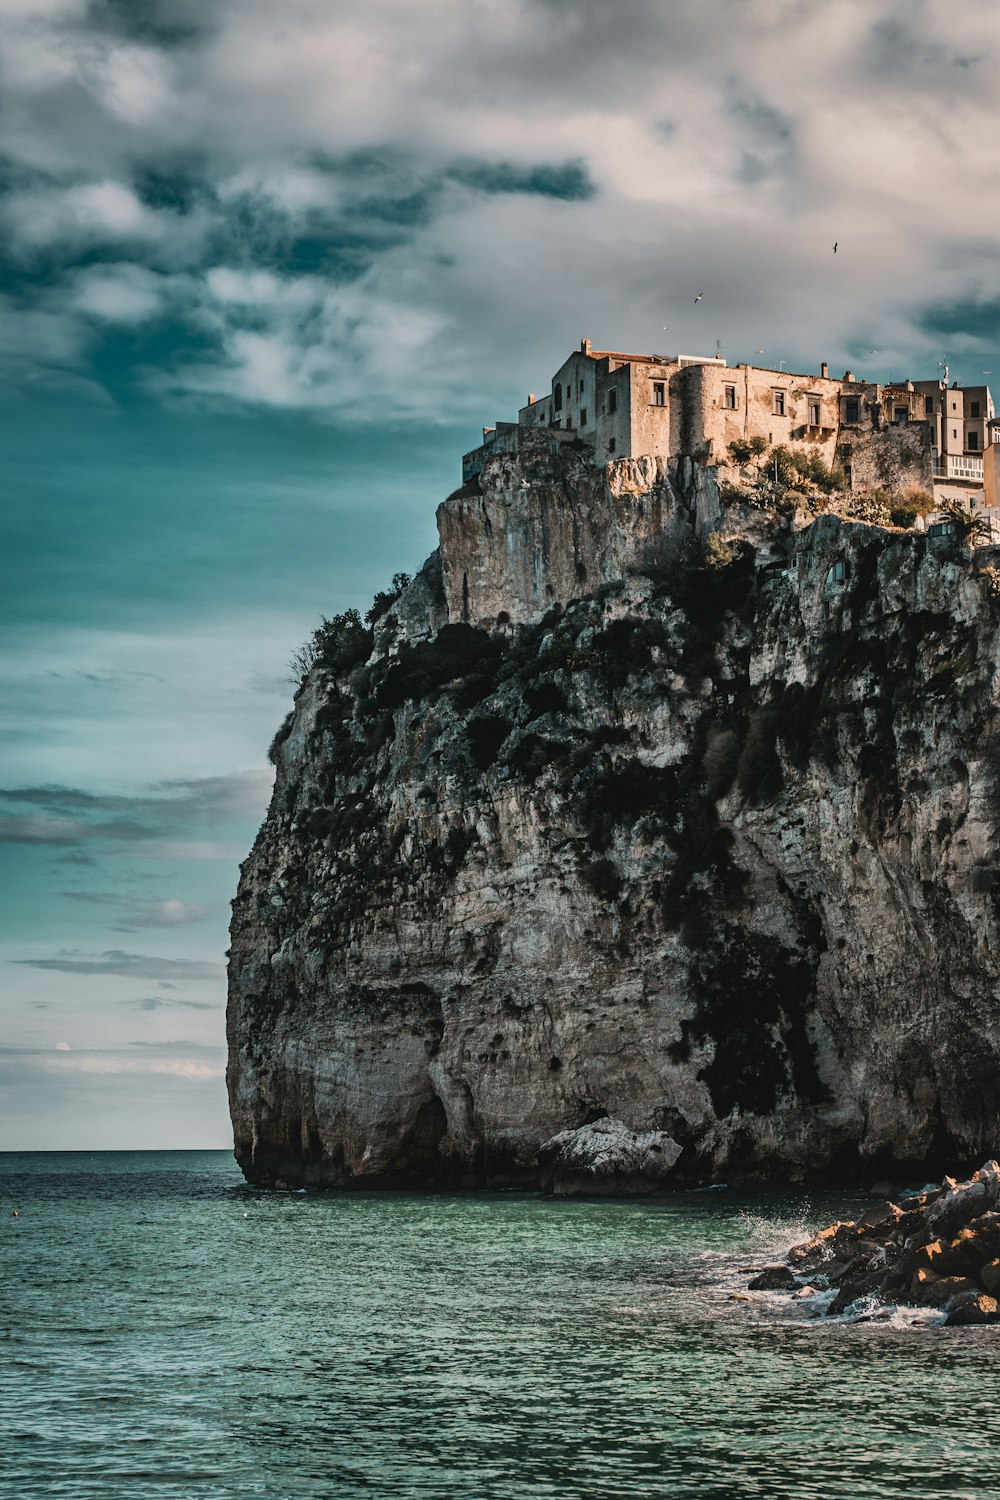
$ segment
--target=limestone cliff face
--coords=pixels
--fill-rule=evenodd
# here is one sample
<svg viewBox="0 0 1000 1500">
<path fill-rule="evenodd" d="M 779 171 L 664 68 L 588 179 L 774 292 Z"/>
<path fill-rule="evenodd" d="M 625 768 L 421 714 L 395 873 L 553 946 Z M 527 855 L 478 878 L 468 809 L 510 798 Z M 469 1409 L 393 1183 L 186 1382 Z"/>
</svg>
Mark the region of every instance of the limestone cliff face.
<svg viewBox="0 0 1000 1500">
<path fill-rule="evenodd" d="M 608 1115 L 635 1132 L 664 1131 L 683 1148 L 675 1178 L 824 1174 L 862 1159 L 880 1163 L 993 1154 L 1000 1134 L 1000 932 L 997 913 L 998 605 L 980 551 L 823 515 L 808 525 L 721 506 L 709 473 L 694 466 L 621 463 L 605 473 L 542 449 L 498 458 L 439 512 L 441 550 L 379 625 L 368 661 L 315 668 L 301 689 L 279 747 L 273 805 L 243 872 L 232 923 L 229 1079 L 237 1155 L 248 1177 L 260 1183 L 537 1182 L 539 1146 L 558 1133 Z M 703 545 L 713 529 L 731 540 L 728 550 Z"/>
</svg>

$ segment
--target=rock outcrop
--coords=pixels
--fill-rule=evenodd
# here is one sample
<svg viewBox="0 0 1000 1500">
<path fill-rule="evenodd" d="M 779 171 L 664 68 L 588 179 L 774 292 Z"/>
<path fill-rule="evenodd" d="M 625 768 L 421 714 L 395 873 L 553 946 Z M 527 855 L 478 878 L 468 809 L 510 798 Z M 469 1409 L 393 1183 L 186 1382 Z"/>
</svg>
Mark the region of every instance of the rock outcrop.
<svg viewBox="0 0 1000 1500">
<path fill-rule="evenodd" d="M 683 1148 L 673 1181 L 828 1175 L 900 1164 L 980 1159 L 997 1141 L 1000 1050 L 997 811 L 999 611 L 983 551 L 826 515 L 797 519 L 720 503 L 710 472 L 690 463 L 591 467 L 568 445 L 557 455 L 500 455 L 439 511 L 440 550 L 364 641 L 324 651 L 274 744 L 277 776 L 271 808 L 240 881 L 232 925 L 229 1082 L 237 1155 L 248 1177 L 263 1184 L 541 1183 L 548 1169 L 538 1152 L 554 1137 L 608 1115 L 639 1136 L 658 1131 Z"/>
<path fill-rule="evenodd" d="M 541 1183 L 543 1190 L 559 1196 L 646 1194 L 654 1191 L 667 1180 L 683 1149 L 663 1131 L 634 1132 L 620 1121 L 606 1118 L 558 1134 L 540 1148 L 538 1158 L 542 1168 Z"/>
<path fill-rule="evenodd" d="M 882 1308 L 903 1305 L 941 1309 L 948 1325 L 1000 1323 L 1000 1164 L 992 1159 L 964 1183 L 946 1177 L 941 1187 L 878 1205 L 855 1221 L 834 1223 L 788 1253 L 787 1264 L 764 1268 L 749 1284 L 749 1289 L 788 1292 L 828 1316 L 854 1311 L 866 1316 Z M 820 1294 L 833 1289 L 832 1298 Z"/>
</svg>

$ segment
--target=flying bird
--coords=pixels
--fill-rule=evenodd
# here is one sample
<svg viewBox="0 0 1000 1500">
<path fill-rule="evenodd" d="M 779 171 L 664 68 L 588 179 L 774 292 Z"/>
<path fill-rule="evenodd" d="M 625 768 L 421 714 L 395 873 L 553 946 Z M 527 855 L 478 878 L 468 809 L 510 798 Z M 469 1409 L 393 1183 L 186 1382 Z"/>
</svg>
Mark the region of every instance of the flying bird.
<svg viewBox="0 0 1000 1500">
<path fill-rule="evenodd" d="M 834 243 L 832 248 L 835 255 L 837 253 L 839 241 L 835 242 Z"/>
<path fill-rule="evenodd" d="M 705 294 L 703 292 L 698 294 L 697 294 L 694 300 L 695 304 L 699 303 L 703 298 Z"/>
<path fill-rule="evenodd" d="M 876 348 L 873 348 L 868 351 L 868 354 L 872 356 L 876 356 L 880 354 L 880 350 Z"/>
</svg>

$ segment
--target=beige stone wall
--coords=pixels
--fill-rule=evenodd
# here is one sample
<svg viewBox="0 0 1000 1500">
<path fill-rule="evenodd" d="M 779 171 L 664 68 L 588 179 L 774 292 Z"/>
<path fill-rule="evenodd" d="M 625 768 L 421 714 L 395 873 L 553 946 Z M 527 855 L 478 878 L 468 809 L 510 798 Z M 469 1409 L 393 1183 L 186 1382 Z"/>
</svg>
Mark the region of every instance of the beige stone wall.
<svg viewBox="0 0 1000 1500">
<path fill-rule="evenodd" d="M 677 439 L 675 421 L 671 400 L 672 383 L 680 368 L 676 363 L 635 364 L 629 365 L 631 390 L 630 434 L 630 452 L 631 456 L 650 455 L 664 457 L 682 451 Z M 664 405 L 657 405 L 655 398 L 655 387 L 658 383 L 664 385 Z"/>
<path fill-rule="evenodd" d="M 781 445 L 818 450 L 826 463 L 834 462 L 839 416 L 838 399 L 842 382 L 818 376 L 768 370 L 743 364 L 732 368 L 707 365 L 687 367 L 675 380 L 681 396 L 680 430 L 685 451 L 702 455 L 710 462 L 725 461 L 729 442 L 760 436 L 771 446 Z"/>
<path fill-rule="evenodd" d="M 986 450 L 993 407 L 987 387 L 947 388 L 942 381 L 905 382 L 882 387 L 865 381 L 768 369 L 744 364 L 730 368 L 716 363 L 597 351 L 584 339 L 555 373 L 549 393 L 520 409 L 520 428 L 554 428 L 590 443 L 597 464 L 646 455 L 663 459 L 685 454 L 710 464 L 725 463 L 731 441 L 759 437 L 768 445 L 817 452 L 827 465 L 848 467 L 853 489 L 897 488 L 932 482 L 931 449 L 944 459 Z M 852 402 L 857 402 L 856 420 L 849 420 Z M 663 386 L 662 405 L 657 398 L 657 386 Z"/>
<path fill-rule="evenodd" d="M 882 489 L 897 492 L 912 486 L 932 490 L 932 472 L 930 430 L 925 423 L 909 423 L 860 427 L 852 431 L 850 459 L 851 488 L 855 490 Z"/>
<path fill-rule="evenodd" d="M 1000 507 L 1000 443 L 990 443 L 984 453 L 984 502 L 987 507 L 992 508 Z"/>
</svg>

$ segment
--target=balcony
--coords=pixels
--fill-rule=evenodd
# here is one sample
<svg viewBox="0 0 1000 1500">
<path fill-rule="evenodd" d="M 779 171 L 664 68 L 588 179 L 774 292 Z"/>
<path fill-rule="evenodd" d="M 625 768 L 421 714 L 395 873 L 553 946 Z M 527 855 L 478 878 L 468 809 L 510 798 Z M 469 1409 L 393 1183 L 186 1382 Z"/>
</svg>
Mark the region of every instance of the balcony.
<svg viewBox="0 0 1000 1500">
<path fill-rule="evenodd" d="M 933 478 L 969 480 L 982 483 L 984 475 L 982 457 L 967 455 L 950 455 L 942 459 L 935 459 L 933 466 Z"/>
</svg>

